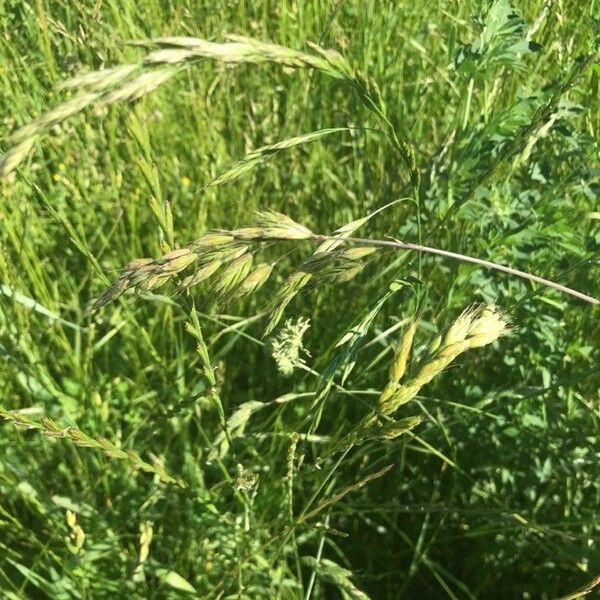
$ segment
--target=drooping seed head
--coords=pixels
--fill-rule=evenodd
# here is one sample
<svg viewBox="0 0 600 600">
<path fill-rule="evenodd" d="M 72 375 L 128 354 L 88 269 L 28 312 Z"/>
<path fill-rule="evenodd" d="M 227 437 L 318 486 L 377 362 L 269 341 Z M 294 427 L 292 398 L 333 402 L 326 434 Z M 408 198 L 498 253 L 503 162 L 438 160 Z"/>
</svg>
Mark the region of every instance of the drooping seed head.
<svg viewBox="0 0 600 600">
<path fill-rule="evenodd" d="M 463 312 L 453 323 L 440 343 L 430 356 L 421 366 L 416 375 L 403 385 L 399 385 L 395 391 L 390 384 L 383 391 L 379 400 L 379 412 L 389 414 L 414 398 L 422 387 L 430 382 L 453 362 L 458 355 L 470 349 L 480 347 L 491 343 L 508 332 L 507 321 L 500 312 L 493 307 L 487 307 L 481 310 L 470 308 Z"/>
</svg>

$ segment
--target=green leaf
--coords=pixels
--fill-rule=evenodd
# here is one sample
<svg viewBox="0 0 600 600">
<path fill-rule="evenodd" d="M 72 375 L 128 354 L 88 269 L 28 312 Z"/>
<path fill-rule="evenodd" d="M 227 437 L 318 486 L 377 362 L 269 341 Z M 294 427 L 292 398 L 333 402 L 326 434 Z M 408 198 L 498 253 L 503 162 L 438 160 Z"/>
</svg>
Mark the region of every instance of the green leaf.
<svg viewBox="0 0 600 600">
<path fill-rule="evenodd" d="M 162 582 L 176 590 L 192 594 L 198 594 L 197 590 L 185 579 L 180 575 L 174 571 L 157 567 L 154 572 L 161 580 Z"/>
</svg>

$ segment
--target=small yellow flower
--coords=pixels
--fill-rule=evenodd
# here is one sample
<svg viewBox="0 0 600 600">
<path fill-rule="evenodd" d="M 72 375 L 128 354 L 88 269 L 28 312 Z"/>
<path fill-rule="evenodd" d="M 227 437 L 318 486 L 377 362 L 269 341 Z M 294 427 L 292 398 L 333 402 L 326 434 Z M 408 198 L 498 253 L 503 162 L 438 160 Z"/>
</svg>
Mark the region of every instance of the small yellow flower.
<svg viewBox="0 0 600 600">
<path fill-rule="evenodd" d="M 61 162 L 61 163 L 58 164 L 58 170 L 60 171 L 64 171 L 66 169 L 65 164 Z"/>
<path fill-rule="evenodd" d="M 54 181 L 58 182 L 62 180 L 62 176 L 58 173 L 56 173 L 52 175 Z"/>
<path fill-rule="evenodd" d="M 191 185 L 191 181 L 187 176 L 183 176 L 181 179 L 181 181 L 182 187 L 187 188 Z"/>
</svg>

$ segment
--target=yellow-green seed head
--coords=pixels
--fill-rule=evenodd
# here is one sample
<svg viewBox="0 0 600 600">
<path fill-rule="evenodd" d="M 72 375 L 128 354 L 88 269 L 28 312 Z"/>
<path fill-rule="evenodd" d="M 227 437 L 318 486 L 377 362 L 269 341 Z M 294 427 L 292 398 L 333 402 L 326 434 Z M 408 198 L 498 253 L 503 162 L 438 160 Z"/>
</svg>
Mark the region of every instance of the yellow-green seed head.
<svg viewBox="0 0 600 600">
<path fill-rule="evenodd" d="M 391 382 L 398 383 L 402 378 L 404 376 L 417 327 L 419 321 L 412 321 L 406 331 L 396 351 L 395 356 L 390 369 L 389 377 Z"/>
<path fill-rule="evenodd" d="M 467 337 L 469 329 L 472 323 L 473 315 L 473 309 L 466 309 L 452 324 L 445 335 L 444 342 L 444 346 L 449 346 L 462 341 Z"/>
<path fill-rule="evenodd" d="M 152 263 L 154 259 L 148 258 L 138 258 L 140 259 L 135 259 L 131 261 L 125 266 L 124 271 L 127 272 L 133 272 Z"/>
<path fill-rule="evenodd" d="M 199 269 L 189 276 L 184 279 L 181 285 L 184 288 L 188 288 L 193 286 L 209 278 L 219 269 L 223 261 L 215 260 L 204 265 Z"/>
<path fill-rule="evenodd" d="M 358 260 L 363 258 L 371 254 L 377 250 L 373 247 L 356 247 L 344 251 L 342 254 L 343 257 L 349 260 Z"/>
<path fill-rule="evenodd" d="M 234 237 L 238 239 L 249 240 L 257 239 L 262 237 L 263 233 L 261 228 L 255 227 L 247 227 L 234 230 L 231 232 Z"/>
<path fill-rule="evenodd" d="M 338 273 L 335 278 L 334 281 L 338 283 L 344 283 L 350 281 L 355 277 L 361 272 L 363 268 L 363 264 L 356 264 Z"/>
<path fill-rule="evenodd" d="M 184 269 L 198 259 L 197 256 L 193 251 L 188 248 L 182 248 L 171 251 L 162 256 L 159 262 L 162 272 L 176 273 Z"/>
<path fill-rule="evenodd" d="M 274 264 L 260 264 L 245 278 L 240 287 L 242 295 L 250 294 L 261 288 L 269 278 L 273 270 Z"/>
<path fill-rule="evenodd" d="M 212 232 L 206 234 L 192 244 L 191 247 L 195 249 L 198 248 L 208 248 L 225 245 L 230 243 L 234 241 L 234 237 L 231 235 Z"/>
<path fill-rule="evenodd" d="M 230 263 L 224 271 L 223 271 L 219 280 L 215 285 L 214 289 L 219 294 L 225 294 L 233 290 L 237 287 L 242 280 L 246 277 L 250 270 L 253 258 L 251 254 L 245 254 Z"/>
<path fill-rule="evenodd" d="M 468 332 L 470 344 L 470 347 L 474 348 L 488 345 L 509 332 L 508 322 L 499 311 L 496 310 L 492 305 L 483 309 L 471 325 Z"/>
</svg>

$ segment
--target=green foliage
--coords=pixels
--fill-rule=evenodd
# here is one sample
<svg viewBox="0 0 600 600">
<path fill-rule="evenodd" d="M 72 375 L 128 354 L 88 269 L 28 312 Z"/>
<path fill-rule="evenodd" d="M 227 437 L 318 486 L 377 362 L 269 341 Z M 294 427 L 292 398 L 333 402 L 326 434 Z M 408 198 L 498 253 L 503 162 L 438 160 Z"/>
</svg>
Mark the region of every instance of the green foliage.
<svg viewBox="0 0 600 600">
<path fill-rule="evenodd" d="M 537 285 L 468 264 L 347 242 L 349 236 L 421 243 L 524 269 L 598 298 L 600 287 L 598 44 L 593 2 L 556 2 L 338 2 L 54 1 L 6 0 L 0 7 L 0 171 L 0 398 L 0 597 L 20 598 L 555 598 L 590 591 L 597 583 L 599 548 L 600 325 L 598 309 Z M 473 304 L 497 305 L 510 321 L 512 332 L 486 348 L 455 346 L 457 315 Z M 387 397 L 395 399 L 394 414 L 381 409 Z"/>
</svg>

